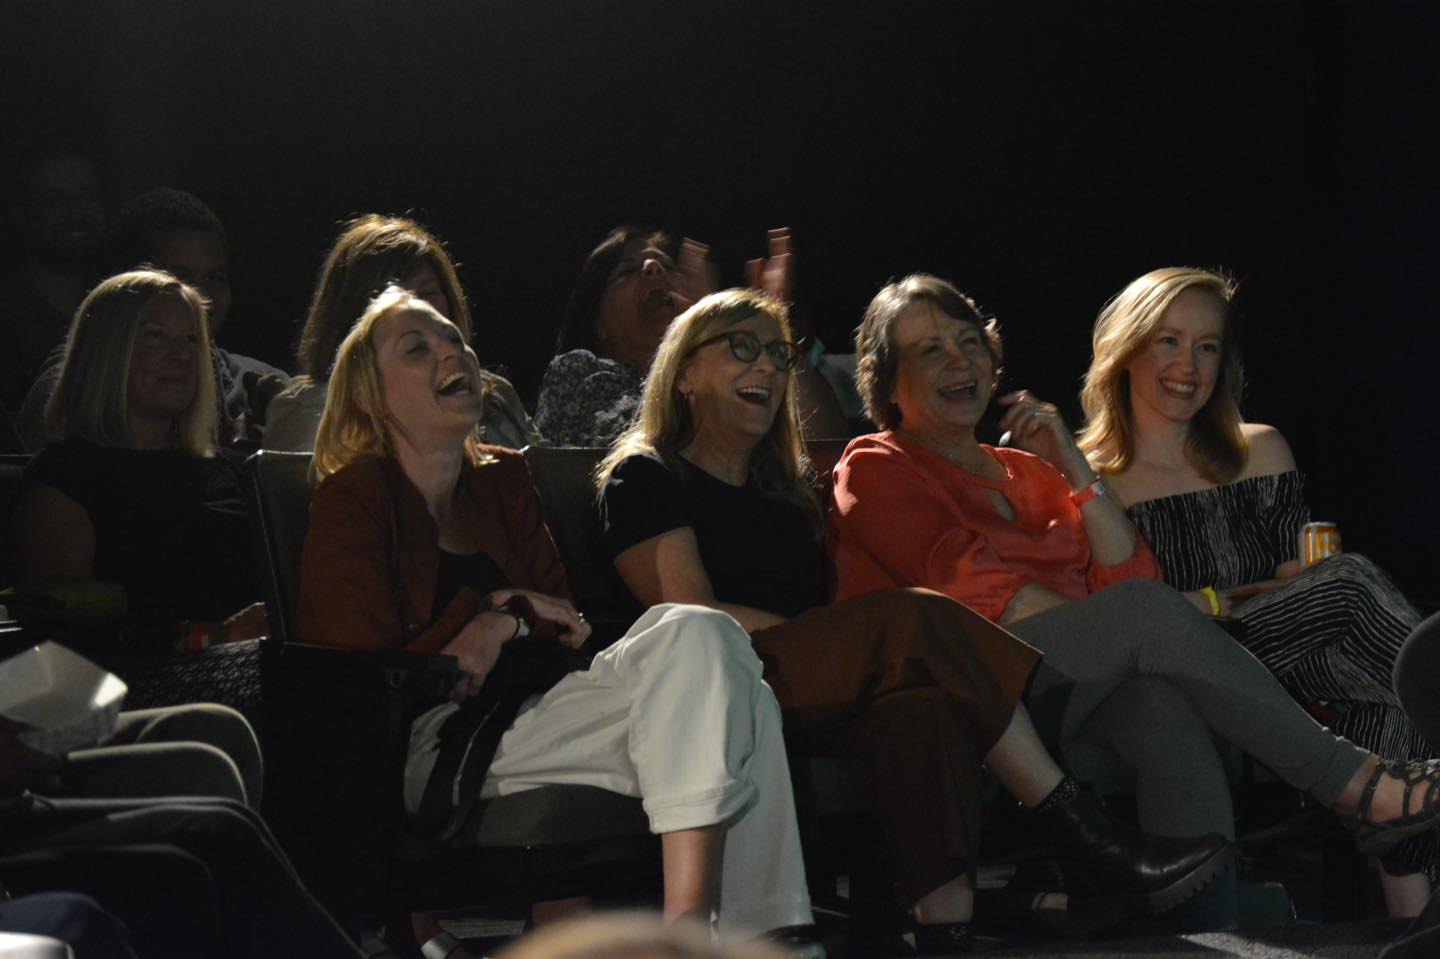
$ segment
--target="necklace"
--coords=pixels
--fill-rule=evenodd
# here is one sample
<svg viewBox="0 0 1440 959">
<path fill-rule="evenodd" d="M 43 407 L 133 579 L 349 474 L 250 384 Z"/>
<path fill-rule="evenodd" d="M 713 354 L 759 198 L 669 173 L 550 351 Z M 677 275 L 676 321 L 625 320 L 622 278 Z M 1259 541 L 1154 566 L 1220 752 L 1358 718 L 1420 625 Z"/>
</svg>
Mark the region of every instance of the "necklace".
<svg viewBox="0 0 1440 959">
<path fill-rule="evenodd" d="M 967 456 L 967 446 L 961 442 L 938 444 L 914 434 L 904 433 L 905 437 L 944 459 L 949 463 L 973 475 L 988 479 L 987 472 L 994 460 L 976 444 L 972 452 Z"/>
</svg>

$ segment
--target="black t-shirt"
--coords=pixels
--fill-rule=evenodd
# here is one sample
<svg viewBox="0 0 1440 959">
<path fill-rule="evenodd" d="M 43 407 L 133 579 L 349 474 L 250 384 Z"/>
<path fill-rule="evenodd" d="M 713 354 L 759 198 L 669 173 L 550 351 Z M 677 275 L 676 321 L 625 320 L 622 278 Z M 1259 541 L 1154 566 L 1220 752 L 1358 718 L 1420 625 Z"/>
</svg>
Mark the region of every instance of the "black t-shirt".
<svg viewBox="0 0 1440 959">
<path fill-rule="evenodd" d="M 469 587 L 483 597 L 494 591 L 508 588 L 510 584 L 504 573 L 488 554 L 482 551 L 467 555 L 457 554 L 439 549 L 435 597 L 433 606 L 432 621 L 439 618 L 445 608 L 463 587 Z"/>
<path fill-rule="evenodd" d="M 611 559 L 632 546 L 676 528 L 689 527 L 695 531 L 701 559 L 717 600 L 790 616 L 826 602 L 825 563 L 823 551 L 807 514 L 793 503 L 750 486 L 735 487 L 683 461 L 674 473 L 658 456 L 644 455 L 628 458 L 617 467 L 601 494 L 602 541 Z"/>
<path fill-rule="evenodd" d="M 212 458 L 197 458 L 178 451 L 145 451 L 100 447 L 82 440 L 68 440 L 45 447 L 28 465 L 21 485 L 39 481 L 56 489 L 83 506 L 95 531 L 94 579 L 123 586 L 131 616 L 139 623 L 221 620 L 260 599 L 248 526 L 248 509 L 241 481 L 239 463 L 223 451 Z"/>
</svg>

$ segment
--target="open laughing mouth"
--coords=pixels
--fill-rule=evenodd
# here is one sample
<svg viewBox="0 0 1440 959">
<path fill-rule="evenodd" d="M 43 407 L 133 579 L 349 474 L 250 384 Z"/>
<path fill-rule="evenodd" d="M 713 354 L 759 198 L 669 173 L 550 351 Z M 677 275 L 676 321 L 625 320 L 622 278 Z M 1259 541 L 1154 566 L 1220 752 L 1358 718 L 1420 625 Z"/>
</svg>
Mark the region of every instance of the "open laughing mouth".
<svg viewBox="0 0 1440 959">
<path fill-rule="evenodd" d="M 978 385 L 976 380 L 972 379 L 968 381 L 960 382 L 941 387 L 938 391 L 942 397 L 949 399 L 971 399 L 976 396 Z"/>
<path fill-rule="evenodd" d="M 677 308 L 672 292 L 668 287 L 662 284 L 651 289 L 644 293 L 641 298 L 641 308 L 647 311 L 667 310 L 665 311 L 675 312 Z"/>
<path fill-rule="evenodd" d="M 1160 379 L 1161 386 L 1168 392 L 1178 396 L 1189 397 L 1193 396 L 1197 390 L 1197 384 L 1164 379 Z"/>
<path fill-rule="evenodd" d="M 768 403 L 771 393 L 769 388 L 757 386 L 745 386 L 736 390 L 736 394 L 743 400 L 754 405 L 764 405 Z"/>
<path fill-rule="evenodd" d="M 450 396 L 473 393 L 469 378 L 466 374 L 457 371 L 446 377 L 441 383 L 436 392 L 443 396 Z"/>
</svg>

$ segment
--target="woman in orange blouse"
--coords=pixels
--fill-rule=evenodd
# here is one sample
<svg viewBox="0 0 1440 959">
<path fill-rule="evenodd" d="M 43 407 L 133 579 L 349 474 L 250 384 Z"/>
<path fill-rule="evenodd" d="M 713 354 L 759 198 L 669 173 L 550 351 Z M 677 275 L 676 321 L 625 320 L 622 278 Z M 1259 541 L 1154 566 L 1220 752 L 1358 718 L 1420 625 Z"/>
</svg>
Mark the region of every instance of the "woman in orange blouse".
<svg viewBox="0 0 1440 959">
<path fill-rule="evenodd" d="M 1093 715 L 1122 684 L 1137 676 L 1158 677 L 1180 689 L 1207 726 L 1348 820 L 1363 851 L 1376 852 L 1440 822 L 1440 763 L 1389 763 L 1318 726 L 1263 667 L 1175 591 L 1163 585 L 1151 553 L 1089 466 L 1056 408 L 1022 391 L 998 398 L 1007 409 L 1000 422 L 1015 449 L 981 445 L 974 431 L 995 392 L 1002 354 L 998 328 L 952 285 L 933 276 L 917 275 L 884 287 L 872 302 L 857 335 L 858 380 L 870 417 L 886 431 L 853 441 L 837 466 L 833 526 L 838 600 L 901 585 L 934 588 L 982 612 L 1046 653 L 1032 685 L 1031 707 L 1042 727 L 1047 711 L 1057 724 L 1062 755 L 1070 752 Z"/>
<path fill-rule="evenodd" d="M 964 470 L 901 430 L 859 438 L 847 450 L 846 463 L 886 463 L 874 472 L 867 468 L 847 472 L 844 506 L 837 514 L 841 527 L 879 515 L 877 510 L 855 509 L 858 499 L 869 505 L 877 494 L 891 499 L 897 494 L 884 488 L 903 462 L 906 484 L 924 491 L 924 497 L 907 497 L 904 507 L 884 515 L 885 535 L 899 542 L 931 544 L 924 550 L 909 550 L 902 556 L 880 558 L 848 541 L 837 551 L 846 596 L 892 588 L 898 575 L 955 597 L 993 621 L 1007 623 L 1046 602 L 1075 601 L 1128 579 L 1161 579 L 1158 567 L 1144 540 L 1131 536 L 1129 553 L 1120 545 L 1099 560 L 1092 554 L 1086 527 L 1064 476 L 1044 458 L 1009 448 L 983 448 L 994 465 L 977 474 Z M 1003 497 L 1014 517 L 1006 517 L 992 502 Z"/>
</svg>

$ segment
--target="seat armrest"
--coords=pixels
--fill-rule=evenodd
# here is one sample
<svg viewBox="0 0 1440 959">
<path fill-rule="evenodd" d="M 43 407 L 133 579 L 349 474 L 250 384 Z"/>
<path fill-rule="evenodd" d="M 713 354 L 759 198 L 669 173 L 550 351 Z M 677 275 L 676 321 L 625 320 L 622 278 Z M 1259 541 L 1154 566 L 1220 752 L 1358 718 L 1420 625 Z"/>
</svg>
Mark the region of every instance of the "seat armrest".
<svg viewBox="0 0 1440 959">
<path fill-rule="evenodd" d="M 336 662 L 367 663 L 377 666 L 398 668 L 413 672 L 458 672 L 458 659 L 453 656 L 439 654 L 428 656 L 422 656 L 402 651 L 376 651 L 298 642 L 286 642 L 281 648 L 281 655 L 310 658 L 320 662 L 332 657 Z"/>
<path fill-rule="evenodd" d="M 286 643 L 280 647 L 279 668 L 293 676 L 311 677 L 323 686 L 336 684 L 349 688 L 373 682 L 375 676 L 383 676 L 383 686 L 393 690 L 403 690 L 409 699 L 417 701 L 445 698 L 458 679 L 460 672 L 457 657 L 445 655 L 421 656 L 399 651 L 380 651 L 349 649 L 316 644 Z M 363 677 L 369 681 L 356 682 L 356 677 Z"/>
</svg>

